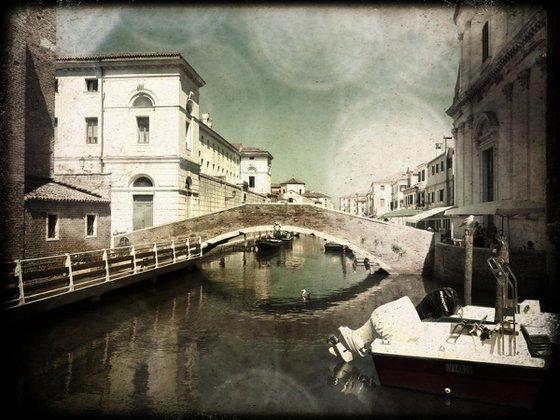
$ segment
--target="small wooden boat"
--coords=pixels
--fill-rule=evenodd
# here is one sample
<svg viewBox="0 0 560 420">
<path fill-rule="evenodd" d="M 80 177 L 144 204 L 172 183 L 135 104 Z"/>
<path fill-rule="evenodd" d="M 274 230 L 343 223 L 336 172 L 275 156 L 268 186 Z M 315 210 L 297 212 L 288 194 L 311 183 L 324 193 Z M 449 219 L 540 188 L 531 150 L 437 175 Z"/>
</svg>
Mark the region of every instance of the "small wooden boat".
<svg viewBox="0 0 560 420">
<path fill-rule="evenodd" d="M 335 242 L 326 242 L 324 245 L 324 251 L 327 252 L 335 252 L 348 254 L 352 254 L 352 250 L 345 245 Z"/>
<path fill-rule="evenodd" d="M 256 245 L 259 251 L 273 250 L 281 248 L 283 245 L 283 241 L 282 239 L 274 238 L 264 238 L 257 240 Z"/>
</svg>

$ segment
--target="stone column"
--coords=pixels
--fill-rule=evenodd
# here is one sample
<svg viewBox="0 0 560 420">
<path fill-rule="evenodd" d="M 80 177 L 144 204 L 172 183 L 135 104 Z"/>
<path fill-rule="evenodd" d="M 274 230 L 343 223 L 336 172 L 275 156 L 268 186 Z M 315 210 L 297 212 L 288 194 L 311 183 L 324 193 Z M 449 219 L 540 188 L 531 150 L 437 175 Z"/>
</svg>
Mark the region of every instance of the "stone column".
<svg viewBox="0 0 560 420">
<path fill-rule="evenodd" d="M 512 106 L 513 88 L 513 83 L 509 82 L 502 87 L 502 92 L 505 99 L 505 110 L 504 114 L 506 117 L 503 122 L 504 126 L 504 131 L 501 130 L 500 137 L 503 141 L 501 143 L 499 160 L 504 166 L 504 170 L 502 173 L 502 182 L 500 190 L 500 198 L 506 199 L 513 198 L 513 185 L 517 179 L 517 174 L 513 166 L 513 110 Z"/>
</svg>

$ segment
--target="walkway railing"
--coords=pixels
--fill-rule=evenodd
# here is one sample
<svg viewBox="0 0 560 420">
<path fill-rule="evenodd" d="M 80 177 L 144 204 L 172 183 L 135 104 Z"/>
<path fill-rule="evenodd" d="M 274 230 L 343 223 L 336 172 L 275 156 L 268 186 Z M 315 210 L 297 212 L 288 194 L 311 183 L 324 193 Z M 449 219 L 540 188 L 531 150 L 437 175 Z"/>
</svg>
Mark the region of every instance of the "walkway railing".
<svg viewBox="0 0 560 420">
<path fill-rule="evenodd" d="M 2 267 L 3 280 L 0 291 L 0 302 L 2 309 L 21 306 L 29 303 L 51 298 L 108 282 L 116 281 L 133 275 L 198 258 L 202 256 L 201 237 L 192 243 L 189 239 L 147 244 L 127 246 L 38 258 L 17 260 L 6 264 Z"/>
</svg>

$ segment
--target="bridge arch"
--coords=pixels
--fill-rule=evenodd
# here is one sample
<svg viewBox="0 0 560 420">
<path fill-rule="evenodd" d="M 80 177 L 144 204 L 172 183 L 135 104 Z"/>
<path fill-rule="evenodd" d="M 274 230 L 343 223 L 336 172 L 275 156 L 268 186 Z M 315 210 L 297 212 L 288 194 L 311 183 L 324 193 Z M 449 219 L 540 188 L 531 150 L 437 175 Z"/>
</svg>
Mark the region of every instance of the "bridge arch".
<svg viewBox="0 0 560 420">
<path fill-rule="evenodd" d="M 358 258 L 367 258 L 375 265 L 389 273 L 394 270 L 379 257 L 369 252 L 358 245 L 343 238 L 313 229 L 289 225 L 281 225 L 281 230 L 290 232 L 316 236 L 325 240 L 335 242 L 348 247 L 354 254 Z M 273 225 L 262 225 L 258 226 L 254 226 L 232 231 L 221 234 L 213 238 L 209 238 L 202 243 L 202 249 L 210 249 L 216 246 L 235 241 L 248 236 L 264 233 L 272 233 L 273 229 Z"/>
<path fill-rule="evenodd" d="M 392 224 L 378 220 L 353 215 L 308 204 L 296 204 L 263 203 L 259 204 L 245 204 L 222 211 L 126 233 L 113 237 L 116 244 L 122 235 L 127 237 L 133 245 L 187 237 L 196 238 L 201 237 L 203 242 L 228 241 L 227 235 L 238 235 L 251 230 L 271 230 L 275 222 L 281 223 L 283 229 L 303 233 L 312 233 L 326 239 L 349 245 L 359 255 L 370 258 L 373 262 L 379 262 L 385 270 L 392 274 L 414 274 L 431 275 L 433 269 L 434 233 L 410 227 Z"/>
</svg>

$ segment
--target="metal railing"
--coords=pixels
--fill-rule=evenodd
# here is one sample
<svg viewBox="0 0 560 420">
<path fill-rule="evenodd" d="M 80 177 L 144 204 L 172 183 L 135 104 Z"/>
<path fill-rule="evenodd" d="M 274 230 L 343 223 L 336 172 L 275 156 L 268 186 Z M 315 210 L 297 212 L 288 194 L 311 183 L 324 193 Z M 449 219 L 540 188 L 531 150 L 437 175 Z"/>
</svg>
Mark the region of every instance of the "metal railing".
<svg viewBox="0 0 560 420">
<path fill-rule="evenodd" d="M 202 257 L 202 242 L 200 236 L 196 242 L 188 239 L 176 239 L 169 242 L 164 242 L 126 246 L 37 258 L 16 260 L 2 266 L 2 283 L 0 291 L 0 303 L 2 309 L 21 306 L 36 301 L 51 298 L 104 283 L 119 280 L 129 276 Z"/>
</svg>

